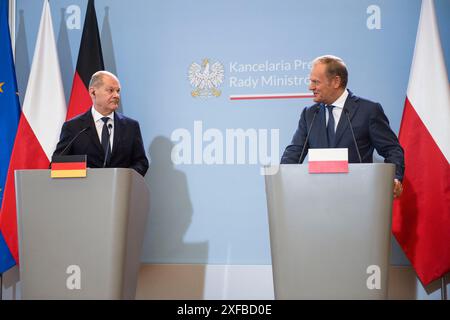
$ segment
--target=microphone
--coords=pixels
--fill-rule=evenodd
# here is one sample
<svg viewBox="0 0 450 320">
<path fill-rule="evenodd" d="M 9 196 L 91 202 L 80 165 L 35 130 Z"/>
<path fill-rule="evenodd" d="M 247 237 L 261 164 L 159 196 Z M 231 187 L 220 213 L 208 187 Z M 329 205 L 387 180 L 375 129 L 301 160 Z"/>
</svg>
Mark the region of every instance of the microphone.
<svg viewBox="0 0 450 320">
<path fill-rule="evenodd" d="M 109 136 L 107 143 L 107 145 L 104 158 L 103 168 L 107 167 L 106 166 L 107 158 L 110 145 L 110 140 L 111 130 L 113 126 L 111 125 L 113 124 L 109 124 L 107 125 L 108 131 L 108 138 Z"/>
<path fill-rule="evenodd" d="M 59 155 L 60 156 L 62 156 L 68 149 L 79 136 L 82 133 L 90 128 L 91 127 L 87 127 L 83 129 L 78 132 L 75 136 L 68 144 Z"/>
<path fill-rule="evenodd" d="M 307 142 L 308 144 L 308 139 L 314 122 L 315 118 L 318 113 L 320 109 L 320 106 L 317 106 L 316 110 L 314 112 L 313 118 L 311 122 L 310 126 L 307 133 L 306 139 L 305 139 L 298 163 L 300 164 L 302 160 L 303 155 L 306 147 Z"/>
<path fill-rule="evenodd" d="M 344 108 L 343 111 L 345 112 L 346 116 L 347 119 L 351 130 L 353 141 L 355 145 L 358 156 L 360 163 L 362 163 L 362 160 L 357 143 L 354 133 L 353 129 L 349 116 L 349 112 L 348 110 Z"/>
</svg>

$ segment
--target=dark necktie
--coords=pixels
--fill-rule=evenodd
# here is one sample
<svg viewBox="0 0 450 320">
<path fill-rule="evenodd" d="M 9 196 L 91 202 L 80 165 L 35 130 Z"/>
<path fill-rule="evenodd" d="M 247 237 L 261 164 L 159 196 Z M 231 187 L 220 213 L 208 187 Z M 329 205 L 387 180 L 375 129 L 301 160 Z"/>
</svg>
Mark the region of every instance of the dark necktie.
<svg viewBox="0 0 450 320">
<path fill-rule="evenodd" d="M 111 154 L 111 148 L 110 144 L 108 144 L 110 137 L 109 129 L 108 128 L 107 123 L 110 118 L 108 117 L 102 117 L 101 119 L 104 123 L 102 130 L 102 136 L 101 143 L 104 151 L 106 155 L 106 159 L 110 160 L 109 159 Z"/>
<path fill-rule="evenodd" d="M 328 110 L 329 116 L 328 120 L 327 129 L 328 147 L 330 148 L 334 148 L 335 140 L 335 124 L 334 117 L 332 111 L 335 106 L 331 105 L 327 105 L 326 107 Z"/>
</svg>

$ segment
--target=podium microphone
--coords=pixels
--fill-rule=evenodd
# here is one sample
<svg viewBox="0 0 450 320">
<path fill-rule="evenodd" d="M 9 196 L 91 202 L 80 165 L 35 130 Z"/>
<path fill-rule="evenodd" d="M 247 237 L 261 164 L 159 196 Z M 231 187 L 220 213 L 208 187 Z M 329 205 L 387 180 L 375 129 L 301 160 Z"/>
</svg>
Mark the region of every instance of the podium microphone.
<svg viewBox="0 0 450 320">
<path fill-rule="evenodd" d="M 90 128 L 91 127 L 87 127 L 83 129 L 78 132 L 75 136 L 63 150 L 59 155 L 60 156 L 62 156 L 73 143 L 79 136 L 82 133 Z"/>
<path fill-rule="evenodd" d="M 106 166 L 106 165 L 108 154 L 109 149 L 110 145 L 110 138 L 112 126 L 112 124 L 108 124 L 107 129 L 108 127 L 108 134 L 109 132 L 108 136 L 109 136 L 107 143 L 107 147 L 106 148 L 104 160 L 103 167 L 104 169 Z"/>
<path fill-rule="evenodd" d="M 89 129 L 90 129 L 90 127 L 86 127 L 84 128 L 78 132 L 75 136 L 62 151 L 57 157 L 62 156 L 68 149 L 79 136 L 80 134 Z M 53 162 L 53 156 L 49 164 L 49 168 L 50 170 Z"/>
<path fill-rule="evenodd" d="M 311 122 L 310 126 L 307 133 L 306 139 L 305 139 L 298 163 L 299 164 L 303 163 L 302 162 L 302 158 L 306 147 L 306 145 L 308 142 L 309 136 L 315 119 L 317 114 L 318 113 L 320 109 L 320 105 L 319 105 L 314 112 L 313 118 Z"/>
<path fill-rule="evenodd" d="M 347 119 L 351 130 L 353 141 L 355 145 L 358 156 L 360 163 L 362 163 L 362 160 L 357 143 L 354 133 L 353 129 L 349 116 L 349 112 L 348 110 L 344 108 L 343 111 L 345 112 L 346 116 Z"/>
</svg>

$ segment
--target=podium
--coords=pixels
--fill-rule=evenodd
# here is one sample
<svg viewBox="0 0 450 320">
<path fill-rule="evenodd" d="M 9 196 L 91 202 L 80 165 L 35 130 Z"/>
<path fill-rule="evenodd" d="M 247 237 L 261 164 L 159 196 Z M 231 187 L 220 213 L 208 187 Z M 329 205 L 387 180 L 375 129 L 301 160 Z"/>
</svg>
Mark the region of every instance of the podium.
<svg viewBox="0 0 450 320">
<path fill-rule="evenodd" d="M 265 177 L 274 285 L 276 299 L 387 299 L 387 281 L 390 253 L 391 219 L 393 195 L 394 164 L 349 164 L 349 172 L 336 174 L 308 174 L 308 165 L 287 164 L 279 166 L 276 174 L 269 175 L 277 170 L 273 167 L 264 167 L 267 173 Z"/>
<path fill-rule="evenodd" d="M 23 299 L 135 299 L 138 273 L 140 265 L 141 251 L 149 206 L 149 190 L 143 177 L 131 169 L 114 168 L 116 169 L 88 169 L 86 178 L 70 178 L 50 179 L 50 170 L 16 170 L 15 175 L 19 247 L 21 290 Z"/>
</svg>

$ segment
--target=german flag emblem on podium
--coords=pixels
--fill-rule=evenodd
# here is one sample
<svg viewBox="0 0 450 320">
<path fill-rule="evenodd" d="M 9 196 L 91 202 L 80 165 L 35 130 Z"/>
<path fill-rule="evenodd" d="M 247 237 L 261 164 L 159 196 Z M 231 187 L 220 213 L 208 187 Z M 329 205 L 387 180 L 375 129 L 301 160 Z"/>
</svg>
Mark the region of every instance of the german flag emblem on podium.
<svg viewBox="0 0 450 320">
<path fill-rule="evenodd" d="M 52 156 L 51 173 L 51 178 L 72 178 L 87 177 L 87 155 L 67 155 L 65 156 Z"/>
</svg>

